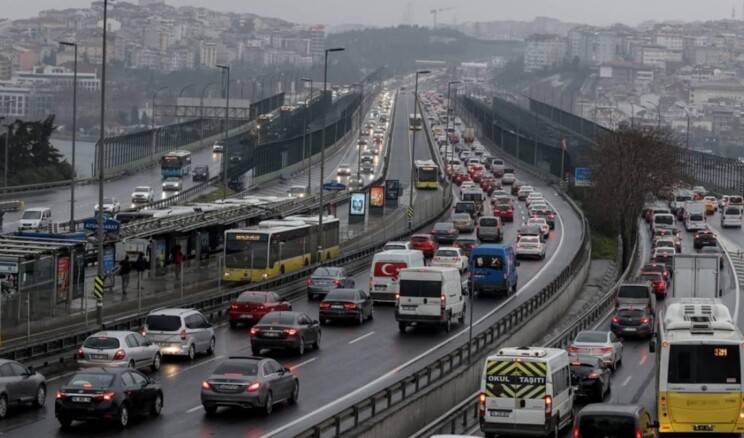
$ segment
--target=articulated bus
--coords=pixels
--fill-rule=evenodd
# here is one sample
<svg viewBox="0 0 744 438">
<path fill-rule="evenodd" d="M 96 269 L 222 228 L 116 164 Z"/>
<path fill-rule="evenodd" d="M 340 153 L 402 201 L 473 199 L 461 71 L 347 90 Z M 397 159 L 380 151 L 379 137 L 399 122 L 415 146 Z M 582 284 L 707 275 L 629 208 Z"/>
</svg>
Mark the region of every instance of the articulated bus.
<svg viewBox="0 0 744 438">
<path fill-rule="evenodd" d="M 409 117 L 409 129 L 412 130 L 421 130 L 422 128 L 422 116 L 419 114 L 410 114 Z"/>
<path fill-rule="evenodd" d="M 317 261 L 318 255 L 317 249 L 319 244 L 323 249 L 320 255 L 321 261 L 337 257 L 340 253 L 339 220 L 331 216 L 323 216 L 323 233 L 318 233 L 318 217 L 297 215 L 278 220 L 261 221 L 257 226 L 240 229 L 225 230 L 224 266 L 223 277 L 224 281 L 243 282 L 258 282 L 277 277 L 303 268 Z"/>
<path fill-rule="evenodd" d="M 662 434 L 699 432 L 712 433 L 734 433 L 739 434 L 744 432 L 744 405 L 742 379 L 744 337 L 733 320 L 726 306 L 715 298 L 683 298 L 669 300 L 666 311 L 659 316 L 657 339 L 651 340 L 650 351 L 656 354 L 656 382 L 659 430 Z"/>
<path fill-rule="evenodd" d="M 439 185 L 439 167 L 431 160 L 415 160 L 416 175 L 416 187 L 422 189 L 438 189 Z"/>
<path fill-rule="evenodd" d="M 176 150 L 164 155 L 161 160 L 161 173 L 163 177 L 181 177 L 190 173 L 191 159 L 191 152 L 183 150 Z"/>
</svg>

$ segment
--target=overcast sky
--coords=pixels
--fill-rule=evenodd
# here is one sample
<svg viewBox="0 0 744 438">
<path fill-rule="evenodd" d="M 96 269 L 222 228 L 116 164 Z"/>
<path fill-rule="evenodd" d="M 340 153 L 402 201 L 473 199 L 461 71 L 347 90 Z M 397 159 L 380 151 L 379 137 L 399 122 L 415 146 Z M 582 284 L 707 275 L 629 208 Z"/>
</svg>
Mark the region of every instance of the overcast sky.
<svg viewBox="0 0 744 438">
<path fill-rule="evenodd" d="M 413 24 L 432 25 L 431 9 L 455 6 L 455 9 L 441 12 L 437 21 L 444 23 L 472 21 L 511 20 L 530 21 L 536 16 L 547 16 L 570 22 L 605 25 L 619 22 L 634 25 L 646 20 L 681 20 L 686 21 L 730 18 L 732 9 L 735 5 L 737 18 L 741 19 L 744 2 L 723 0 L 485 0 L 273 0 L 165 0 L 169 4 L 175 6 L 201 6 L 223 11 L 246 12 L 285 19 L 292 22 L 312 24 L 321 23 L 333 25 L 348 23 L 383 26 L 396 25 L 402 21 L 409 3 Z M 16 19 L 30 17 L 45 9 L 71 7 L 89 7 L 91 0 L 36 0 L 24 1 L 2 0 L 2 2 L 12 2 L 13 6 L 0 9 L 0 17 Z"/>
</svg>

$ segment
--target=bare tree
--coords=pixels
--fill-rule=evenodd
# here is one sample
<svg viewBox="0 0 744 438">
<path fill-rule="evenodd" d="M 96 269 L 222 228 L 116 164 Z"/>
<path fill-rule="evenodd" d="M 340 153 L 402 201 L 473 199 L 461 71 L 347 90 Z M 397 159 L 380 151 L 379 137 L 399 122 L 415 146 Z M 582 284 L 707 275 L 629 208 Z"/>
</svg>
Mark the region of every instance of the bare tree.
<svg viewBox="0 0 744 438">
<path fill-rule="evenodd" d="M 588 192 L 587 212 L 591 221 L 602 229 L 613 234 L 620 234 L 622 241 L 623 268 L 628 266 L 638 230 L 638 218 L 648 194 L 660 196 L 667 190 L 684 180 L 684 166 L 678 158 L 678 144 L 672 132 L 666 129 L 623 125 L 614 132 L 607 134 L 599 139 L 597 148 L 593 150 L 589 158 L 589 165 L 593 172 L 593 185 Z"/>
</svg>

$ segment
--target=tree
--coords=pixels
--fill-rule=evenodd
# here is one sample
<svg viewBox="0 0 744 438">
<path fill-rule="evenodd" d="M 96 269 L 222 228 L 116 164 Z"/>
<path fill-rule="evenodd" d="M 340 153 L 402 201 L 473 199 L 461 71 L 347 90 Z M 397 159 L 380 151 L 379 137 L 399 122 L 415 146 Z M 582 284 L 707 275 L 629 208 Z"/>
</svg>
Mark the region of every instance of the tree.
<svg viewBox="0 0 744 438">
<path fill-rule="evenodd" d="M 667 129 L 622 125 L 614 132 L 609 133 L 598 139 L 598 146 L 589 154 L 589 165 L 593 173 L 593 186 L 588 190 L 586 207 L 589 218 L 593 225 L 612 235 L 620 234 L 622 242 L 623 269 L 628 266 L 636 240 L 639 216 L 648 195 L 662 197 L 666 190 L 677 185 L 685 179 L 684 166 L 678 157 L 678 143 L 673 133 Z"/>
<path fill-rule="evenodd" d="M 130 124 L 133 125 L 137 125 L 140 123 L 140 119 L 138 107 L 134 105 L 131 110 L 130 117 Z"/>
<path fill-rule="evenodd" d="M 147 125 L 146 126 L 150 124 L 150 118 L 146 112 L 141 113 L 140 124 L 145 125 Z"/>
</svg>

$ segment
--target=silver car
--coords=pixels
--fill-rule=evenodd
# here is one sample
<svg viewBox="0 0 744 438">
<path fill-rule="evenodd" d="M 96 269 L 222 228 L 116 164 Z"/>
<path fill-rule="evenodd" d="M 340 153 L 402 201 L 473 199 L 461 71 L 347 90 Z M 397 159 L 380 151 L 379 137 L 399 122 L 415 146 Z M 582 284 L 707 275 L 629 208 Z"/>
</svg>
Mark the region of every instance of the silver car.
<svg viewBox="0 0 744 438">
<path fill-rule="evenodd" d="M 185 356 L 192 360 L 197 353 L 211 354 L 215 351 L 216 341 L 213 327 L 199 311 L 192 309 L 173 308 L 154 310 L 147 316 L 143 333 L 145 337 L 160 346 L 162 355 L 172 355 Z"/>
<path fill-rule="evenodd" d="M 159 346 L 138 333 L 129 331 L 102 331 L 89 336 L 78 351 L 77 362 L 82 367 L 128 367 L 134 369 L 149 368 L 153 371 L 159 370 L 161 363 L 161 354 Z"/>
<path fill-rule="evenodd" d="M 253 357 L 229 357 L 217 367 L 211 375 L 201 384 L 201 399 L 202 405 L 207 415 L 214 415 L 220 406 L 247 408 L 261 408 L 265 414 L 270 414 L 273 410 L 273 405 L 285 401 L 293 405 L 297 402 L 299 394 L 299 381 L 289 368 L 282 367 L 278 362 L 271 358 Z"/>
<path fill-rule="evenodd" d="M 568 350 L 570 354 L 579 354 L 593 356 L 599 358 L 613 370 L 622 362 L 623 344 L 611 331 L 580 331 L 570 346 Z"/>
<path fill-rule="evenodd" d="M 162 183 L 162 187 L 163 191 L 180 191 L 182 188 L 182 183 L 181 178 L 175 177 L 167 177 Z"/>
<path fill-rule="evenodd" d="M 455 213 L 452 217 L 452 222 L 456 229 L 460 232 L 466 233 L 470 233 L 474 231 L 475 225 L 473 220 L 469 213 Z"/>
<path fill-rule="evenodd" d="M 38 408 L 43 407 L 46 399 L 47 389 L 45 378 L 42 374 L 29 369 L 15 361 L 4 359 L 0 359 L 0 419 L 6 418 L 9 407 L 29 403 L 34 407 Z"/>
</svg>

